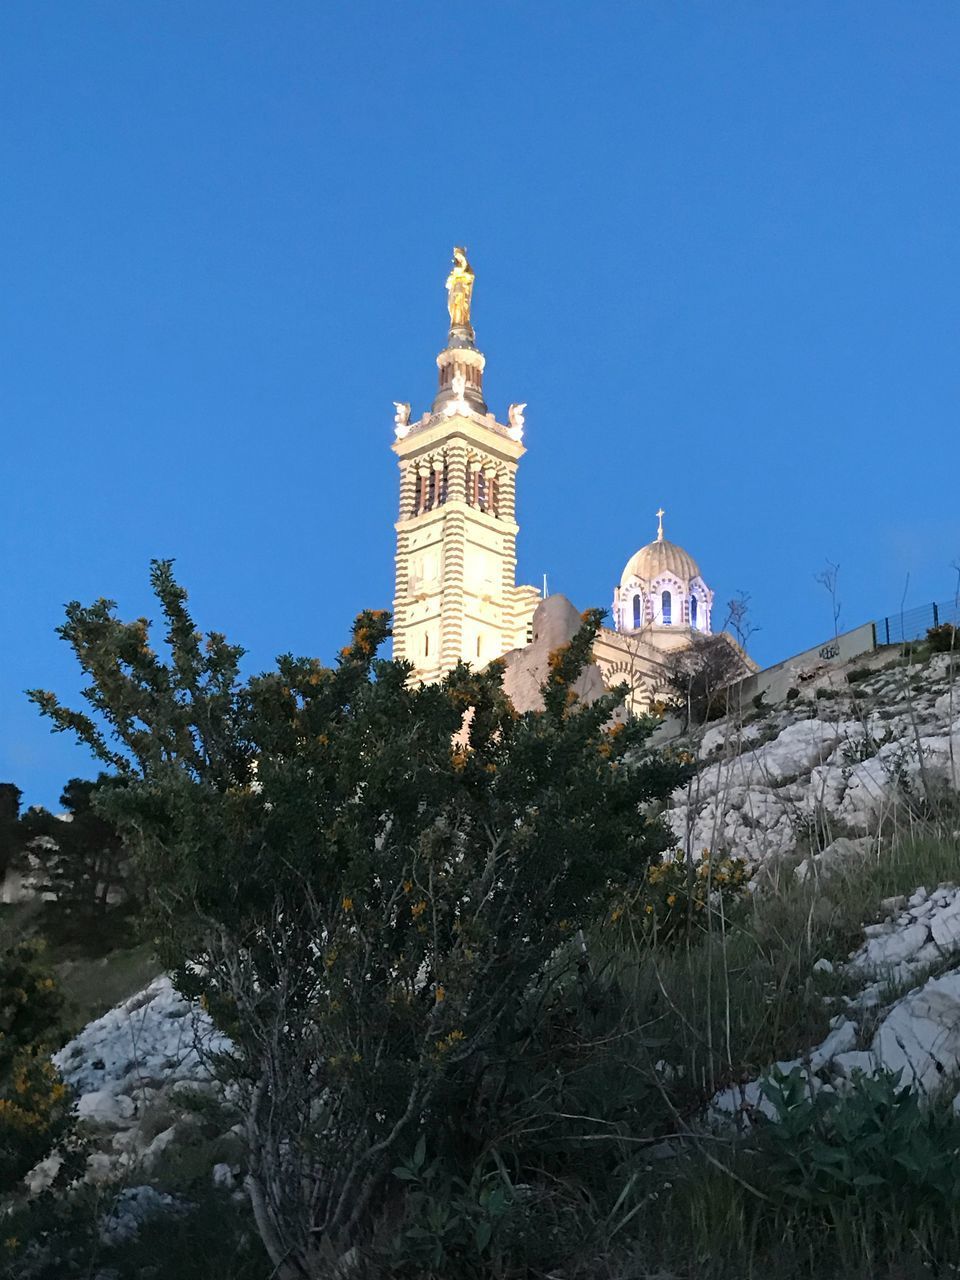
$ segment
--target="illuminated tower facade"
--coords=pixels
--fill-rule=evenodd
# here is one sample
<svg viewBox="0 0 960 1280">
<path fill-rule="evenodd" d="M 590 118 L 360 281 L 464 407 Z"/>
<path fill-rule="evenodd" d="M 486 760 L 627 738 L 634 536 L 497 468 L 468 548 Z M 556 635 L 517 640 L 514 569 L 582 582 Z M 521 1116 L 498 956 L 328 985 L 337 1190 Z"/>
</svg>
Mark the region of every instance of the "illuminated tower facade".
<svg viewBox="0 0 960 1280">
<path fill-rule="evenodd" d="M 417 676 L 428 682 L 442 677 L 462 659 L 478 667 L 526 643 L 531 618 L 540 597 L 536 587 L 516 585 L 516 474 L 523 453 L 524 404 L 511 404 L 506 425 L 497 421 L 486 405 L 483 392 L 484 355 L 476 348 L 471 312 L 474 275 L 463 249 L 457 248 L 446 284 L 450 322 L 447 345 L 437 358 L 439 381 L 431 409 L 418 420 L 410 421 L 410 404 L 396 403 L 394 445 L 400 472 L 399 518 L 396 523 L 396 572 L 394 606 L 394 656 L 412 662 Z"/>
</svg>

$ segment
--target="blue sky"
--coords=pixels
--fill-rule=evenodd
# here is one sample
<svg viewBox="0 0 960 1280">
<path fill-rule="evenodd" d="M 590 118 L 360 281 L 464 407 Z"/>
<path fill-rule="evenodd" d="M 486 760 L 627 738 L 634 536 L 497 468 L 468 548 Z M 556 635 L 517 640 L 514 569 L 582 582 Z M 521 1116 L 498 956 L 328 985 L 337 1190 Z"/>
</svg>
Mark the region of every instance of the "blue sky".
<svg viewBox="0 0 960 1280">
<path fill-rule="evenodd" d="M 65 779 L 94 770 L 89 758 L 39 720 L 21 690 L 39 684 L 76 701 L 79 675 L 54 629 L 68 599 L 116 598 L 125 617 L 152 612 L 146 577 L 151 556 L 174 556 L 200 622 L 247 646 L 252 671 L 287 649 L 332 660 L 357 610 L 391 601 L 395 483 L 391 401 L 427 407 L 445 331 L 444 279 L 452 243 L 466 243 L 477 274 L 474 313 L 491 408 L 527 400 L 527 446 L 519 487 L 520 577 L 604 607 L 629 555 L 654 535 L 661 503 L 668 535 L 694 553 L 720 601 L 749 592 L 756 658 L 773 662 L 832 633 L 831 605 L 814 577 L 828 559 L 840 563 L 841 626 L 953 593 L 959 552 L 960 8 L 953 0 L 511 3 L 121 2 L 7 0 L 0 10 L 0 415 L 5 470 L 0 520 L 0 779 L 18 782 L 27 802 L 54 804 Z"/>
</svg>

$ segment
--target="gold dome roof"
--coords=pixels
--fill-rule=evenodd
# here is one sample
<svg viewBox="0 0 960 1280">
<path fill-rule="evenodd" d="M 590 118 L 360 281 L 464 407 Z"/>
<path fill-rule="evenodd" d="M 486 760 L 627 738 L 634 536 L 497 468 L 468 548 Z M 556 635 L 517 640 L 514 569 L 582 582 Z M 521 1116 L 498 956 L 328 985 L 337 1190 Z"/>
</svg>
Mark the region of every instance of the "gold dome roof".
<svg viewBox="0 0 960 1280">
<path fill-rule="evenodd" d="M 701 575 L 698 565 L 684 549 L 665 539 L 658 539 L 638 550 L 630 559 L 624 569 L 621 579 L 622 585 L 632 578 L 638 578 L 649 583 L 665 572 L 670 572 L 686 584 Z"/>
</svg>

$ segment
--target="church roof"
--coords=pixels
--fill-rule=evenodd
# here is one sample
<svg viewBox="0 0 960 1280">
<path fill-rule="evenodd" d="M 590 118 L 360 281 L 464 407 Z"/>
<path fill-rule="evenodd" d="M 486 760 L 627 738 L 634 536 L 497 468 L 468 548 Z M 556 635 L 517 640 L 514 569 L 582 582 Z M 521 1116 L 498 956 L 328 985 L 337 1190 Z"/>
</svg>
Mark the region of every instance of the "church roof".
<svg viewBox="0 0 960 1280">
<path fill-rule="evenodd" d="M 665 539 L 660 538 L 643 547 L 634 554 L 625 566 L 620 583 L 625 583 L 633 577 L 649 582 L 657 578 L 661 573 L 668 572 L 672 573 L 686 584 L 700 575 L 699 567 L 692 557 L 681 547 Z"/>
</svg>

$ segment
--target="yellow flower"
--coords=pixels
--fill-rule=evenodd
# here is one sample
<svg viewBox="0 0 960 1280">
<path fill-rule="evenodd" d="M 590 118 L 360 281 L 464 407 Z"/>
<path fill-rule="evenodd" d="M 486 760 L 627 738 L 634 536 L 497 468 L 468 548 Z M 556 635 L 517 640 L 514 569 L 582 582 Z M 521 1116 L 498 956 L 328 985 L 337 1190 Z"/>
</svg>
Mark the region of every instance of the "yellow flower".
<svg viewBox="0 0 960 1280">
<path fill-rule="evenodd" d="M 425 911 L 428 905 L 427 900 L 422 900 L 417 903 L 413 904 L 411 908 L 411 914 L 416 919 Z"/>
<path fill-rule="evenodd" d="M 676 904 L 677 896 L 675 893 L 670 893 L 667 898 L 667 905 L 671 907 Z"/>
<path fill-rule="evenodd" d="M 438 1004 L 445 1000 L 445 989 L 442 984 L 436 987 L 435 997 Z"/>
<path fill-rule="evenodd" d="M 645 909 L 647 914 L 651 914 L 654 912 L 654 908 L 652 904 L 648 904 Z"/>
<path fill-rule="evenodd" d="M 352 897 L 345 896 L 342 901 L 342 909 L 346 912 L 352 911 L 354 903 Z"/>
<path fill-rule="evenodd" d="M 456 1044 L 464 1040 L 465 1036 L 462 1030 L 455 1029 L 437 1043 L 437 1053 L 443 1053 L 449 1050 Z"/>
<path fill-rule="evenodd" d="M 11 1236 L 4 1239 L 4 1244 L 7 1249 L 13 1251 L 19 1247 L 19 1239 L 15 1236 Z"/>
<path fill-rule="evenodd" d="M 410 894 L 414 883 L 410 880 L 404 880 L 402 886 L 404 893 Z"/>
</svg>

